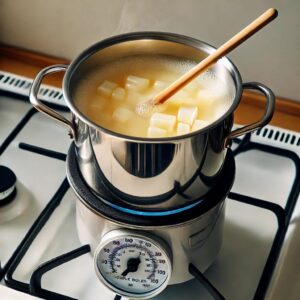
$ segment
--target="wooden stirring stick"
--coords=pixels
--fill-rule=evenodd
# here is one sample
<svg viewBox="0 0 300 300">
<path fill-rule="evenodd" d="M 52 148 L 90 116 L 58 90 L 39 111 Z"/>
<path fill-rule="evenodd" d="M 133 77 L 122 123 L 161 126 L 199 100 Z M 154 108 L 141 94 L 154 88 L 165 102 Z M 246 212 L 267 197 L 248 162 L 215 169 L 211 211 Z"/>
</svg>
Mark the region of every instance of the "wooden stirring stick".
<svg viewBox="0 0 300 300">
<path fill-rule="evenodd" d="M 270 22 L 277 17 L 278 13 L 275 8 L 270 8 L 264 13 L 250 24 L 226 42 L 215 51 L 186 73 L 161 92 L 160 92 L 150 100 L 152 106 L 163 103 L 169 98 L 195 78 L 215 63 L 221 58 L 230 52 Z"/>
</svg>

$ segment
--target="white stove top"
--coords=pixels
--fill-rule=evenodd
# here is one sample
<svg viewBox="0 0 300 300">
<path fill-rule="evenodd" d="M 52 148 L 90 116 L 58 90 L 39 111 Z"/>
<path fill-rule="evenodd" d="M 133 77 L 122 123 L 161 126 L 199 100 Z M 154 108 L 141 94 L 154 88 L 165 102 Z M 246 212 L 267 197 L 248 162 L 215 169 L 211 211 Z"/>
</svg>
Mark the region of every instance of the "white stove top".
<svg viewBox="0 0 300 300">
<path fill-rule="evenodd" d="M 28 121 L 0 156 L 0 165 L 6 165 L 14 171 L 18 179 L 18 193 L 15 203 L 25 203 L 25 211 L 11 221 L 1 222 L 7 215 L 17 213 L 16 205 L 4 211 L 0 207 L 0 259 L 2 268 L 11 263 L 10 258 L 16 258 L 14 252 L 42 211 L 47 206 L 66 176 L 66 167 L 64 161 L 20 149 L 19 142 L 63 153 L 67 153 L 71 141 L 68 137 L 66 129 L 42 114 L 36 112 Z M 269 253 L 277 228 L 277 223 L 275 215 L 267 210 L 228 199 L 227 203 L 223 245 L 220 253 L 215 262 L 204 274 L 227 300 L 253 299 L 258 283 Z M 251 150 L 236 156 L 236 177 L 232 192 L 273 202 L 285 206 L 295 175 L 295 166 L 290 159 L 255 150 Z M 13 273 L 13 280 L 28 284 L 33 271 L 44 262 L 80 247 L 75 224 L 75 196 L 69 188 L 61 201 L 32 243 Z M 42 280 L 42 288 L 80 300 L 97 299 L 113 300 L 115 295 L 103 287 L 95 275 L 92 259 L 89 254 L 85 254 L 46 273 Z M 299 299 L 300 291 L 300 200 L 295 207 L 282 250 L 265 299 Z M 32 107 L 28 102 L 15 99 L 14 97 L 0 96 L 0 147 L 10 133 Z M 264 130 L 251 136 L 252 141 L 291 150 L 300 155 L 300 134 L 269 126 Z M 161 294 L 153 299 L 192 299 L 212 299 L 207 291 L 194 279 L 186 283 L 169 287 Z M 21 293 L 5 287 L 6 283 L 3 278 L 0 285 L 0 299 L 30 299 L 29 294 Z M 280 134 L 277 141 L 273 140 L 277 130 Z M 283 141 L 279 141 L 284 133 Z M 272 138 L 267 137 L 273 132 Z M 19 209 L 24 209 L 20 204 Z"/>
</svg>

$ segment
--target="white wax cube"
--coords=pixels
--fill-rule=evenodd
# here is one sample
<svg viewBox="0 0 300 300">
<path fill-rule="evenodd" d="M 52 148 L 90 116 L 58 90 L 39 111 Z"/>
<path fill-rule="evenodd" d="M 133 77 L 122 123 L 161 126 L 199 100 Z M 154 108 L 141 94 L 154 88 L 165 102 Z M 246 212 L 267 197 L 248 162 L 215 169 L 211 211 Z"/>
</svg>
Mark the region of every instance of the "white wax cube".
<svg viewBox="0 0 300 300">
<path fill-rule="evenodd" d="M 164 129 L 158 127 L 152 126 L 151 125 L 148 129 L 147 133 L 147 137 L 156 138 L 166 137 L 167 135 L 167 131 Z"/>
<path fill-rule="evenodd" d="M 154 90 L 159 91 L 163 90 L 164 89 L 168 86 L 168 83 L 162 81 L 156 80 L 153 85 Z"/>
<path fill-rule="evenodd" d="M 97 90 L 100 95 L 110 97 L 113 91 L 117 86 L 117 84 L 109 81 L 104 81 L 97 89 Z"/>
<path fill-rule="evenodd" d="M 177 135 L 181 135 L 188 134 L 190 131 L 190 125 L 188 124 L 179 122 L 177 125 Z"/>
<path fill-rule="evenodd" d="M 178 113 L 177 117 L 179 122 L 188 123 L 186 124 L 192 125 L 198 115 L 198 107 L 196 106 L 181 106 L 178 111 Z"/>
<path fill-rule="evenodd" d="M 200 120 L 195 120 L 195 121 L 192 127 L 192 131 L 196 131 L 201 129 L 207 126 L 209 123 L 208 121 Z"/>
<path fill-rule="evenodd" d="M 176 121 L 176 116 L 172 115 L 165 114 L 161 113 L 154 113 L 151 117 L 150 121 L 150 125 L 153 126 L 165 129 L 166 130 L 169 132 L 173 131 Z"/>
<path fill-rule="evenodd" d="M 125 122 L 129 120 L 133 115 L 133 112 L 130 110 L 126 108 L 122 107 L 118 107 L 113 113 L 112 115 L 113 119 L 119 122 Z"/>
<path fill-rule="evenodd" d="M 145 90 L 149 87 L 149 83 L 150 83 L 149 79 L 144 78 L 136 76 L 131 75 L 127 77 L 126 84 L 125 83 L 126 89 L 135 91 L 139 91 L 140 92 Z"/>
<path fill-rule="evenodd" d="M 112 93 L 112 99 L 118 101 L 124 101 L 126 94 L 126 93 L 125 89 L 121 88 L 122 87 L 118 87 L 114 89 Z"/>
<path fill-rule="evenodd" d="M 96 97 L 90 105 L 91 108 L 97 110 L 103 110 L 106 105 L 107 101 L 107 98 L 105 98 L 101 96 L 97 97 Z"/>
</svg>

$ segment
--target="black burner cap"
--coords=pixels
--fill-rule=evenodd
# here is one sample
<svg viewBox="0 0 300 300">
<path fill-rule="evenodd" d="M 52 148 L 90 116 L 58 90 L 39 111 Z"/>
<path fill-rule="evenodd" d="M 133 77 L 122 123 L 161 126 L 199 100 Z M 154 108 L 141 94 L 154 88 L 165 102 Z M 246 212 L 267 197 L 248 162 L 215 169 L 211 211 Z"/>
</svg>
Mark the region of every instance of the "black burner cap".
<svg viewBox="0 0 300 300">
<path fill-rule="evenodd" d="M 7 204 L 11 201 L 12 201 L 16 193 L 16 189 L 15 186 L 17 178 L 13 171 L 7 167 L 3 166 L 0 166 L 0 206 L 6 205 Z"/>
</svg>

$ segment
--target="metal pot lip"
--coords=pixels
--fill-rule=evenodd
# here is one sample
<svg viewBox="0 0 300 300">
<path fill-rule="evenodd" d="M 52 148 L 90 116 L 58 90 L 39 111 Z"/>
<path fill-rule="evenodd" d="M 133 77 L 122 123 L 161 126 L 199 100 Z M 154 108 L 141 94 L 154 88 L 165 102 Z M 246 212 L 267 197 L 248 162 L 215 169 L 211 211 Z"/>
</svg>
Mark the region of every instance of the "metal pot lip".
<svg viewBox="0 0 300 300">
<path fill-rule="evenodd" d="M 205 50 L 209 53 L 215 50 L 216 48 L 207 43 L 194 38 L 183 35 L 167 32 L 145 31 L 135 32 L 127 33 L 110 37 L 94 44 L 85 50 L 76 58 L 71 62 L 63 79 L 63 93 L 65 101 L 70 109 L 79 119 L 93 128 L 115 137 L 121 139 L 133 142 L 154 143 L 179 142 L 182 140 L 190 138 L 199 134 L 209 132 L 209 130 L 219 125 L 224 120 L 231 115 L 238 105 L 240 101 L 242 93 L 242 78 L 237 68 L 228 57 L 223 57 L 222 59 L 231 73 L 232 73 L 236 89 L 236 93 L 231 105 L 225 114 L 224 114 L 216 120 L 204 128 L 185 135 L 175 136 L 163 138 L 157 138 L 135 137 L 115 132 L 103 127 L 88 119 L 72 102 L 69 91 L 69 83 L 73 73 L 80 65 L 82 62 L 95 53 L 110 46 L 123 42 L 145 39 L 162 40 L 179 43 L 199 49 Z"/>
</svg>

